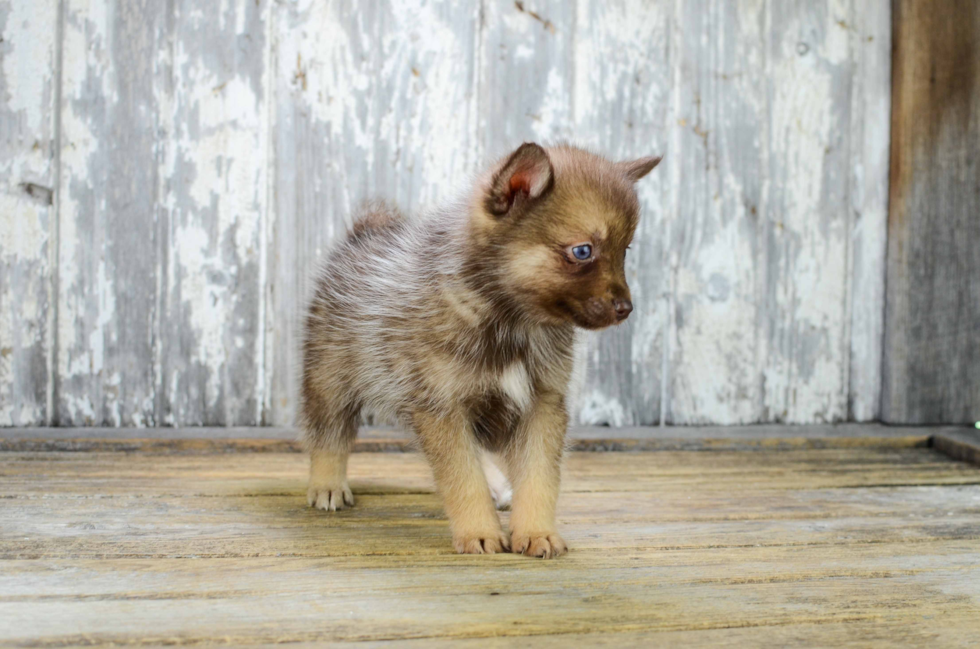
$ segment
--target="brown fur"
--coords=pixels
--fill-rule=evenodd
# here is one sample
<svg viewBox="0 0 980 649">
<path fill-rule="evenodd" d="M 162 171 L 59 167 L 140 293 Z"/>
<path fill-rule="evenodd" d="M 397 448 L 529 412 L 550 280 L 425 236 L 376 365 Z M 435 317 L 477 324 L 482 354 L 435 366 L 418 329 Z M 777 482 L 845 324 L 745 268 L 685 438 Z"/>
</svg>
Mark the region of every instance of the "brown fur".
<svg viewBox="0 0 980 649">
<path fill-rule="evenodd" d="M 320 276 L 305 326 L 302 422 L 311 456 L 310 505 L 330 511 L 354 505 L 345 470 L 362 407 L 396 419 L 415 431 L 430 462 L 449 517 L 454 546 L 458 552 L 492 553 L 509 549 L 540 557 L 559 556 L 567 550 L 554 525 L 561 459 L 568 418 L 566 396 L 573 369 L 575 326 L 598 329 L 623 320 L 631 307 L 623 268 L 626 250 L 637 224 L 640 209 L 632 184 L 658 164 L 654 157 L 619 164 L 565 144 L 547 149 L 526 143 L 482 178 L 467 201 L 421 219 L 405 219 L 392 209 L 376 205 L 355 223 L 352 234 L 333 251 Z M 490 486 L 483 472 L 491 450 L 500 456 L 513 487 L 511 535 L 504 535 L 490 495 L 501 502 L 510 491 L 495 472 Z M 576 260 L 575 251 L 583 255 L 590 245 L 592 259 Z"/>
</svg>

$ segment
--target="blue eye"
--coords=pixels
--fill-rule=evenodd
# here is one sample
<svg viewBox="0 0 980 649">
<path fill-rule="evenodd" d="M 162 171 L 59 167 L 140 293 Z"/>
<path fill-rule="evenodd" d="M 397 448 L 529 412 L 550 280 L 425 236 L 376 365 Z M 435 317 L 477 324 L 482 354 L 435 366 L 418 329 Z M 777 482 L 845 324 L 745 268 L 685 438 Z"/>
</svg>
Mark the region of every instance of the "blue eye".
<svg viewBox="0 0 980 649">
<path fill-rule="evenodd" d="M 581 261 L 589 260 L 592 256 L 592 249 L 591 245 L 587 244 L 582 244 L 572 248 L 572 253 L 575 258 Z"/>
</svg>

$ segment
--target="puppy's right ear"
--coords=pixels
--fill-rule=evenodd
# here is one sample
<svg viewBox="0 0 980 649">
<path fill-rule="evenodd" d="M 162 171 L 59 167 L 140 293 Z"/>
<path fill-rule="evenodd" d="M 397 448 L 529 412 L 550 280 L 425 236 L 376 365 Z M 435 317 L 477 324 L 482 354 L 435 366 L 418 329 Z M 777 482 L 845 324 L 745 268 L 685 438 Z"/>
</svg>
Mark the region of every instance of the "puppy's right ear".
<svg viewBox="0 0 980 649">
<path fill-rule="evenodd" d="M 621 162 L 617 163 L 617 166 L 630 181 L 634 183 L 643 178 L 661 162 L 662 156 L 646 157 L 634 160 Z"/>
<path fill-rule="evenodd" d="M 491 214 L 502 216 L 508 213 L 516 203 L 538 199 L 547 194 L 553 187 L 554 175 L 552 164 L 545 150 L 536 143 L 524 143 L 513 153 L 495 174 L 492 180 L 486 202 L 486 208 Z"/>
</svg>

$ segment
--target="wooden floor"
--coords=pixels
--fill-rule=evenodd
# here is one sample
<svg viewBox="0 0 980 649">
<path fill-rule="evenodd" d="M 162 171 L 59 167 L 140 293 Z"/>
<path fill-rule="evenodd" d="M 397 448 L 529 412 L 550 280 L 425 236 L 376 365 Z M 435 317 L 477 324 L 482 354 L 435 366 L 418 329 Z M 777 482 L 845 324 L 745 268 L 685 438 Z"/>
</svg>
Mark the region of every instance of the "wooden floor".
<svg viewBox="0 0 980 649">
<path fill-rule="evenodd" d="M 554 562 L 509 555 L 461 557 L 451 553 L 449 533 L 427 466 L 415 453 L 357 453 L 350 467 L 357 508 L 331 516 L 305 507 L 305 457 L 293 452 L 203 452 L 196 447 L 158 452 L 85 452 L 9 451 L 0 453 L 0 641 L 15 646 L 332 643 L 523 646 L 541 646 L 716 645 L 977 646 L 980 641 L 980 468 L 900 438 L 879 447 L 737 451 L 577 452 L 568 457 L 559 518 L 571 554 Z"/>
</svg>

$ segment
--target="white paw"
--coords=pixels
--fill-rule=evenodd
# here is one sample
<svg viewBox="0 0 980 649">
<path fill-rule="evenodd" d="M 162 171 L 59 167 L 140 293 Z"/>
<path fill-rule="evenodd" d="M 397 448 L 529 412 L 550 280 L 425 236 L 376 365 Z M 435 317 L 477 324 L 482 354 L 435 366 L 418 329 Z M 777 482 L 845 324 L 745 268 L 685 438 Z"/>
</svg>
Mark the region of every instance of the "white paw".
<svg viewBox="0 0 980 649">
<path fill-rule="evenodd" d="M 309 506 L 326 511 L 337 511 L 354 505 L 354 501 L 352 493 L 347 482 L 345 481 L 339 484 L 329 485 L 313 485 L 312 483 L 308 489 L 307 498 Z"/>
<path fill-rule="evenodd" d="M 491 486 L 491 492 L 495 505 L 498 510 L 509 510 L 511 506 L 512 498 L 513 493 L 509 483 L 505 483 L 498 489 Z"/>
<path fill-rule="evenodd" d="M 484 453 L 482 458 L 483 468 L 492 497 L 498 510 L 506 510 L 510 509 L 512 497 L 512 489 L 509 481 L 502 471 L 498 467 L 491 457 L 489 453 Z"/>
</svg>

